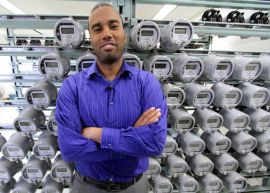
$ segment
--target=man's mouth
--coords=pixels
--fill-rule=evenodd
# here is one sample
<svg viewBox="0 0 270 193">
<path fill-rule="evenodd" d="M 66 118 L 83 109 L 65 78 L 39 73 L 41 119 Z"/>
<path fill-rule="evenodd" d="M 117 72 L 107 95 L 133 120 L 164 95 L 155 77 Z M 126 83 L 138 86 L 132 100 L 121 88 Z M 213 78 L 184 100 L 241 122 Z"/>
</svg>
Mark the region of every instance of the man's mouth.
<svg viewBox="0 0 270 193">
<path fill-rule="evenodd" d="M 106 50 L 115 48 L 116 44 L 112 42 L 104 42 L 101 46 L 101 48 L 107 49 Z"/>
</svg>

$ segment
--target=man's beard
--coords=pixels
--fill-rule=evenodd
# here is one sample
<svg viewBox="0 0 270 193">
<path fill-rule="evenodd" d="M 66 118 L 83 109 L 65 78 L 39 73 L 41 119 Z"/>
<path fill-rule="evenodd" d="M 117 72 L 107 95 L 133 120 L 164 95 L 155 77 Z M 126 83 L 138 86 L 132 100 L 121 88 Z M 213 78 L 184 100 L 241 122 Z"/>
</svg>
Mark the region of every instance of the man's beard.
<svg viewBox="0 0 270 193">
<path fill-rule="evenodd" d="M 103 55 L 99 57 L 97 53 L 97 56 L 98 60 L 103 64 L 107 65 L 111 65 L 113 64 L 120 59 L 123 53 L 122 51 L 119 55 L 113 54 L 109 54 L 105 56 Z"/>
</svg>

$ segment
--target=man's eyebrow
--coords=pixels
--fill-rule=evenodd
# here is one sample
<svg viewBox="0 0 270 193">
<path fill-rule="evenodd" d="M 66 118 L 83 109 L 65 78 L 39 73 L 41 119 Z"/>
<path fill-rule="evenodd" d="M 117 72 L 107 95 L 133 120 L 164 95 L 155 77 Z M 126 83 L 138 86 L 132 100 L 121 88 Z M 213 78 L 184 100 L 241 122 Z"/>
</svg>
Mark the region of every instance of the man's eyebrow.
<svg viewBox="0 0 270 193">
<path fill-rule="evenodd" d="M 120 24 L 120 21 L 115 19 L 111 19 L 113 20 L 109 20 L 109 24 L 116 23 Z M 91 26 L 91 30 L 92 29 L 95 27 L 103 25 L 99 22 L 94 24 Z"/>
</svg>

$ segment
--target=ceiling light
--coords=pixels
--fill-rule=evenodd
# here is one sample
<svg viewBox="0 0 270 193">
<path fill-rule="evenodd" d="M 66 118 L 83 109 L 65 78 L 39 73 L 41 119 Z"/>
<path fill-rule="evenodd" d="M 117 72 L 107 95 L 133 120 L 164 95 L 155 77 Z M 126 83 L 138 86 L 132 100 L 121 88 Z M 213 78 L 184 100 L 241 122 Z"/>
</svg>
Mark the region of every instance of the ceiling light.
<svg viewBox="0 0 270 193">
<path fill-rule="evenodd" d="M 177 5 L 173 5 L 165 4 L 158 12 L 154 17 L 153 20 L 161 20 L 163 19 L 171 12 L 177 7 Z"/>
</svg>

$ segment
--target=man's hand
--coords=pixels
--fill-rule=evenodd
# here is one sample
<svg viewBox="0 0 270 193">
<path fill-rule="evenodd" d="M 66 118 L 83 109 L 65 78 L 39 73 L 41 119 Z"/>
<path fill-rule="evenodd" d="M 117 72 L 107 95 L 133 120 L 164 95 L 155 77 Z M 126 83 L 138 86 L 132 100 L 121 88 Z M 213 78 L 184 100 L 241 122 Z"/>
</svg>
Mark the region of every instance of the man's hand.
<svg viewBox="0 0 270 193">
<path fill-rule="evenodd" d="M 158 107 L 157 109 L 154 107 L 152 107 L 150 108 L 143 113 L 139 118 L 134 125 L 134 127 L 138 127 L 153 123 L 158 121 L 161 115 L 160 109 Z"/>
</svg>

